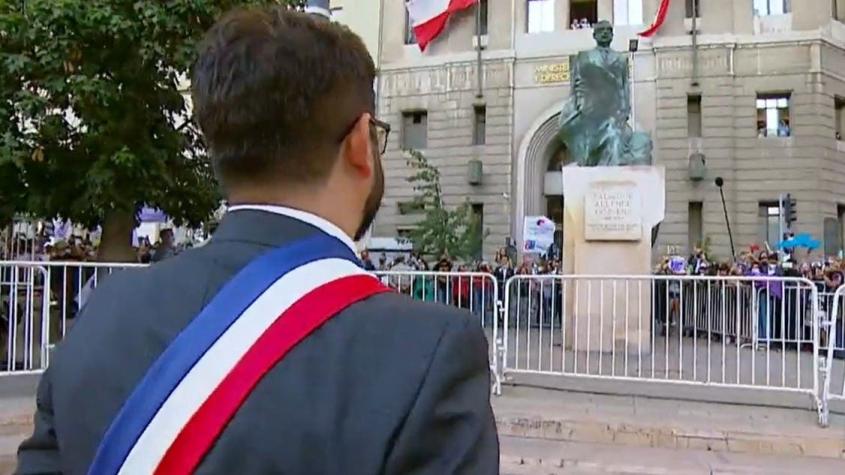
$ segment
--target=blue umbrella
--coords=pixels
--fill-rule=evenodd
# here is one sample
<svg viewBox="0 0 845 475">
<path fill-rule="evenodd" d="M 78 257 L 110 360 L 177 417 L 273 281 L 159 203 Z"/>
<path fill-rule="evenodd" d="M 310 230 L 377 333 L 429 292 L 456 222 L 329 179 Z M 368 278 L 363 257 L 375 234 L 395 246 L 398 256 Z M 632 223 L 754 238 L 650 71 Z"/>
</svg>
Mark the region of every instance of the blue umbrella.
<svg viewBox="0 0 845 475">
<path fill-rule="evenodd" d="M 815 250 L 821 246 L 821 242 L 813 238 L 810 234 L 802 233 L 779 243 L 777 247 L 780 249 L 784 249 L 805 248 L 809 250 Z"/>
</svg>

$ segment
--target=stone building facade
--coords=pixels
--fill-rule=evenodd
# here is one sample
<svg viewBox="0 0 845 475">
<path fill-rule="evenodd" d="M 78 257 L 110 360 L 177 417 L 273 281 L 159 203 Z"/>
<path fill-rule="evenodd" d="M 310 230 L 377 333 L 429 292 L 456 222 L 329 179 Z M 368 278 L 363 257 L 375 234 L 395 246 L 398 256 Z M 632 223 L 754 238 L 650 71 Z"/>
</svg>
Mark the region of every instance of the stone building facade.
<svg viewBox="0 0 845 475">
<path fill-rule="evenodd" d="M 842 229 L 845 218 L 845 70 L 845 0 L 697 0 L 699 15 L 693 15 L 693 0 L 673 0 L 663 26 L 652 39 L 640 39 L 637 52 L 631 54 L 635 128 L 653 135 L 655 162 L 667 170 L 667 209 L 655 254 L 687 252 L 690 246 L 709 238 L 713 253 L 727 259 L 730 247 L 720 195 L 713 178 L 723 177 L 727 211 L 737 249 L 756 243 L 779 241 L 777 205 L 781 193 L 789 193 L 797 201 L 798 217 L 792 228 L 821 239 L 828 254 L 842 249 Z M 574 28 L 573 21 L 608 19 L 614 23 L 616 51 L 629 51 L 629 41 L 653 18 L 660 0 L 488 0 L 482 3 L 481 39 L 476 38 L 476 13 L 472 9 L 454 16 L 441 36 L 421 53 L 408 32 L 403 2 L 384 2 L 381 28 L 378 115 L 395 126 L 385 158 L 387 188 L 373 236 L 403 235 L 420 218 L 401 204 L 414 196 L 407 181 L 406 148 L 418 148 L 441 170 L 444 199 L 453 205 L 469 198 L 489 233 L 483 245 L 488 257 L 510 237 L 521 245 L 523 216 L 546 215 L 561 222 L 562 198 L 560 167 L 568 162 L 566 151 L 555 137 L 558 113 L 569 94 L 568 62 L 571 55 L 594 46 L 591 28 Z M 472 171 L 478 160 L 483 167 L 480 182 Z M 483 46 L 480 62 L 475 45 L 480 41 Z"/>
</svg>

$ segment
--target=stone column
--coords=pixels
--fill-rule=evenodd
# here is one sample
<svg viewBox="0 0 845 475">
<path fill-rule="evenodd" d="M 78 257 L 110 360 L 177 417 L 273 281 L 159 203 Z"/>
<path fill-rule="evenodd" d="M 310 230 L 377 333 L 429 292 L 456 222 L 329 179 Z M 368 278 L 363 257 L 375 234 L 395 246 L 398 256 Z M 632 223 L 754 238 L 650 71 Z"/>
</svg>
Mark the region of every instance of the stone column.
<svg viewBox="0 0 845 475">
<path fill-rule="evenodd" d="M 577 352 L 589 352 L 643 354 L 650 352 L 652 319 L 651 310 L 651 229 L 665 217 L 665 170 L 661 167 L 643 166 L 639 167 L 567 167 L 563 172 L 565 202 L 563 259 L 564 274 L 574 276 L 567 280 L 564 292 L 564 320 L 566 327 L 566 346 Z M 620 279 L 603 276 L 642 276 Z"/>
</svg>

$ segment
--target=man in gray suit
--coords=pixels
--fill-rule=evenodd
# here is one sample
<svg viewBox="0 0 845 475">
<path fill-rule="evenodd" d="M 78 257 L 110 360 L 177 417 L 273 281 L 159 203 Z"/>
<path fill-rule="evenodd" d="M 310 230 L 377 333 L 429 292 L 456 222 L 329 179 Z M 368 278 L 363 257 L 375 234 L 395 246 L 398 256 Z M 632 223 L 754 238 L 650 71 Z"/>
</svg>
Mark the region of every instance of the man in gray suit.
<svg viewBox="0 0 845 475">
<path fill-rule="evenodd" d="M 238 272 L 261 256 L 305 238 L 331 235 L 352 253 L 353 243 L 372 224 L 384 190 L 381 160 L 390 127 L 374 118 L 374 65 L 361 40 L 344 27 L 279 9 L 240 10 L 225 16 L 208 34 L 201 49 L 192 80 L 195 110 L 218 175 L 231 207 L 208 245 L 185 252 L 150 267 L 110 275 L 92 295 L 72 331 L 58 349 L 39 386 L 34 434 L 19 448 L 18 473 L 104 473 L 91 468 L 116 417 L 157 360 Z M 312 333 L 262 376 L 197 465 L 195 472 L 215 474 L 407 474 L 498 473 L 498 441 L 490 403 L 487 341 L 479 325 L 463 310 L 416 301 L 394 293 L 380 293 L 345 308 Z"/>
</svg>

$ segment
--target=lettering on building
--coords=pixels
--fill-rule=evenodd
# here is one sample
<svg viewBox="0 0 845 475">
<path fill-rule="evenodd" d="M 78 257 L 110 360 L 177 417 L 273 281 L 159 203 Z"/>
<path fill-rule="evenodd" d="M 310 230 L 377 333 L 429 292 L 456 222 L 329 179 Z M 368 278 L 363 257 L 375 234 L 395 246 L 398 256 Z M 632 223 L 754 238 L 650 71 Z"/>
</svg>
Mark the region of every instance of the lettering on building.
<svg viewBox="0 0 845 475">
<path fill-rule="evenodd" d="M 567 82 L 570 80 L 570 66 L 569 62 L 564 63 L 543 65 L 541 65 L 536 67 L 534 76 L 536 84 L 543 84 Z"/>
</svg>

